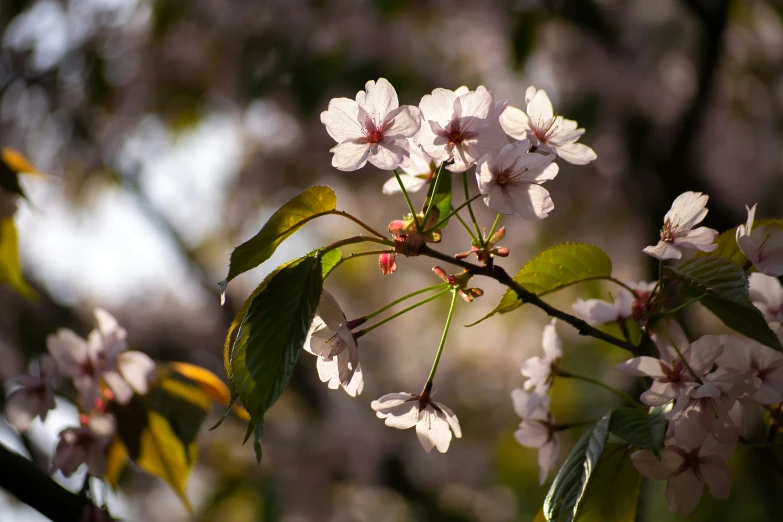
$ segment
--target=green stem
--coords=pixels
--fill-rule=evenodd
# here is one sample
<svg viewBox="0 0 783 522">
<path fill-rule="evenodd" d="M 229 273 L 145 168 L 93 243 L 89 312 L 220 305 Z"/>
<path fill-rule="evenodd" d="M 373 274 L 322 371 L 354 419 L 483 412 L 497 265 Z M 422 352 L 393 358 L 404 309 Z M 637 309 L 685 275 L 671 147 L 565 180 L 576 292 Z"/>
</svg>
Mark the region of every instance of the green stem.
<svg viewBox="0 0 783 522">
<path fill-rule="evenodd" d="M 440 178 L 444 168 L 445 163 L 441 163 L 441 164 L 432 182 L 432 196 L 434 196 L 435 189 L 437 189 Z M 422 226 L 426 226 L 433 207 L 435 207 L 434 201 L 434 197 L 429 199 L 429 200 L 423 220 Z"/>
<path fill-rule="evenodd" d="M 438 367 L 452 319 L 457 297 L 457 290 L 452 288 L 451 290 L 452 294 L 452 299 L 442 336 L 434 362 L 424 388 L 426 390 L 431 389 L 433 380 Z"/>
<path fill-rule="evenodd" d="M 502 214 L 498 213 L 496 217 L 492 227 L 489 234 L 488 233 L 487 239 L 491 239 L 498 227 Z"/>
<path fill-rule="evenodd" d="M 326 276 L 328 278 L 335 270 L 338 267 L 343 263 L 349 260 L 360 257 L 374 255 L 380 255 L 386 253 L 392 253 L 395 251 L 392 249 L 383 249 L 379 250 L 375 250 L 353 253 L 347 256 L 340 259 Z"/>
<path fill-rule="evenodd" d="M 465 197 L 470 216 L 475 228 L 477 236 L 477 239 L 481 248 L 485 247 L 484 246 L 484 241 L 482 236 L 481 231 L 470 204 L 470 195 L 468 185 L 467 176 L 466 172 L 463 172 L 463 184 L 465 195 Z"/>
<path fill-rule="evenodd" d="M 471 229 L 458 213 L 454 213 L 454 217 L 458 218 L 457 219 L 465 229 L 471 238 L 472 242 L 472 244 L 476 244 L 477 242 L 475 235 Z M 452 205 L 451 208 L 452 212 L 454 211 L 454 207 Z"/>
<path fill-rule="evenodd" d="M 337 241 L 321 248 L 321 252 L 324 253 L 333 250 L 342 246 L 365 242 L 370 242 L 384 245 L 385 246 L 393 247 L 394 243 L 390 239 L 371 237 L 359 235 Z"/>
<path fill-rule="evenodd" d="M 671 310 L 663 312 L 657 315 L 654 319 L 658 319 L 664 317 L 672 315 L 692 304 L 699 301 L 708 295 L 706 293 L 692 299 L 681 305 Z"/>
<path fill-rule="evenodd" d="M 627 394 L 600 381 L 586 376 L 575 374 L 562 370 L 558 369 L 556 376 L 572 378 L 593 384 L 602 388 L 620 397 L 630 404 L 645 411 L 646 409 L 640 402 Z"/>
<path fill-rule="evenodd" d="M 439 289 L 444 289 L 449 286 L 448 283 L 443 283 L 418 290 L 401 297 L 391 302 L 375 311 L 362 317 L 366 320 L 368 320 L 378 315 L 404 301 L 412 297 L 431 291 Z"/>
<path fill-rule="evenodd" d="M 354 337 L 358 339 L 378 327 L 404 314 L 429 302 L 437 298 L 450 291 L 450 288 L 446 288 L 438 293 L 414 304 L 374 324 L 354 333 Z"/>
<path fill-rule="evenodd" d="M 408 193 L 396 169 L 394 169 L 393 173 L 398 182 L 407 204 L 411 215 L 413 218 L 417 231 L 421 232 L 422 230 L 421 225 L 418 220 L 416 211 L 415 211 Z"/>
<path fill-rule="evenodd" d="M 449 215 L 444 218 L 433 227 L 429 230 L 434 230 L 439 228 L 439 227 L 453 216 L 460 210 L 483 195 L 479 194 L 465 202 L 455 209 L 452 209 Z M 428 230 L 424 233 L 429 232 Z"/>
<path fill-rule="evenodd" d="M 380 238 L 384 238 L 387 236 L 378 232 L 354 216 L 344 211 L 336 210 L 332 210 L 328 214 L 338 215 L 346 218 L 354 222 L 369 232 L 376 236 Z"/>
<path fill-rule="evenodd" d="M 622 287 L 630 292 L 635 298 L 634 289 L 630 287 L 630 286 L 616 278 L 609 276 L 611 277 L 603 277 L 600 279 L 604 279 L 612 282 Z"/>
</svg>

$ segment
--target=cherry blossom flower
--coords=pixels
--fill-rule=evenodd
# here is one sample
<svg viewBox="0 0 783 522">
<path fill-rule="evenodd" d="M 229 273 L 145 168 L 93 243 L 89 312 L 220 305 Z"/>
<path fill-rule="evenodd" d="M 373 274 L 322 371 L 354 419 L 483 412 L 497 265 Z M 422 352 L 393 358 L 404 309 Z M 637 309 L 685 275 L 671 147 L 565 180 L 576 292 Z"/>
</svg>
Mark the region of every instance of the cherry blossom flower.
<svg viewBox="0 0 783 522">
<path fill-rule="evenodd" d="M 352 171 L 363 167 L 368 161 L 382 170 L 391 170 L 397 168 L 409 154 L 407 138 L 411 137 L 418 131 L 421 124 L 421 114 L 418 108 L 411 106 L 399 106 L 397 94 L 392 85 L 383 77 L 376 82 L 371 80 L 364 85 L 366 90 L 357 92 L 355 101 L 347 98 L 336 98 L 331 100 L 327 111 L 321 112 L 321 120 L 330 136 L 339 144 L 329 151 L 334 153 L 332 165 L 339 170 Z"/>
<path fill-rule="evenodd" d="M 352 333 L 345 315 L 334 297 L 324 289 L 315 315 L 304 344 L 305 351 L 317 356 L 316 366 L 319 377 L 331 389 L 343 388 L 350 396 L 355 397 L 363 391 L 363 378 L 359 362 L 358 344 Z"/>
<path fill-rule="evenodd" d="M 521 366 L 521 374 L 527 378 L 523 386 L 525 390 L 534 390 L 532 397 L 527 402 L 528 409 L 527 414 L 531 415 L 539 405 L 536 400 L 546 396 L 557 371 L 557 366 L 562 355 L 562 343 L 556 331 L 556 319 L 552 320 L 544 329 L 542 337 L 543 354 L 530 358 L 524 361 Z"/>
<path fill-rule="evenodd" d="M 717 360 L 717 366 L 731 373 L 750 374 L 755 391 L 750 394 L 750 398 L 762 404 L 770 404 L 783 402 L 783 354 L 752 340 L 735 338 L 731 336 L 721 336 L 721 341 L 724 347 L 724 351 Z"/>
<path fill-rule="evenodd" d="M 155 368 L 155 363 L 146 354 L 136 351 L 127 351 L 127 333 L 108 312 L 99 308 L 94 311 L 98 327 L 90 333 L 86 341 L 67 329 L 61 329 L 47 338 L 48 349 L 62 374 L 72 378 L 80 397 L 80 406 L 85 410 L 90 410 L 101 393 L 101 382 L 105 383 L 112 392 L 112 398 L 122 404 L 126 404 L 134 393 L 145 394 L 148 388 L 148 382 Z"/>
<path fill-rule="evenodd" d="M 399 429 L 408 429 L 415 425 L 418 438 L 424 450 L 429 454 L 434 446 L 439 452 L 444 453 L 448 450 L 452 437 L 452 432 L 455 437 L 461 438 L 462 434 L 458 420 L 454 412 L 444 405 L 430 399 L 430 392 L 426 391 L 420 395 L 416 395 L 404 392 L 387 394 L 372 402 L 371 406 L 378 418 L 384 419 L 387 426 Z"/>
<path fill-rule="evenodd" d="M 754 272 L 750 276 L 749 298 L 755 307 L 761 311 L 767 321 L 771 323 L 783 323 L 783 287 L 777 278 Z"/>
<path fill-rule="evenodd" d="M 579 298 L 572 306 L 573 310 L 576 315 L 590 324 L 603 324 L 626 319 L 633 315 L 634 296 L 627 289 L 623 289 L 618 292 L 617 299 L 613 302 L 596 299 L 583 300 Z"/>
<path fill-rule="evenodd" d="M 690 345 L 681 328 L 672 322 L 665 326 L 667 332 L 672 339 L 671 341 L 659 332 L 655 332 L 652 337 L 659 350 L 660 359 L 643 355 L 616 365 L 618 371 L 630 375 L 650 377 L 654 379 L 650 389 L 644 392 L 640 398 L 643 403 L 650 406 L 660 406 L 678 398 L 685 392 L 688 385 L 694 382 L 694 378 L 672 344 L 672 340 L 689 366 L 700 378 L 710 371 L 723 349 L 720 338 L 716 336 L 704 336 Z"/>
<path fill-rule="evenodd" d="M 82 464 L 86 464 L 90 475 L 100 479 L 106 474 L 106 452 L 115 430 L 115 423 L 112 415 L 100 415 L 82 419 L 82 426 L 69 428 L 62 431 L 52 459 L 52 466 L 53 470 L 59 469 L 66 477 L 72 475 Z"/>
<path fill-rule="evenodd" d="M 529 86 L 525 94 L 526 112 L 509 105 L 499 117 L 500 124 L 507 134 L 516 140 L 527 139 L 536 147 L 553 153 L 570 163 L 578 165 L 586 165 L 597 158 L 596 154 L 590 147 L 576 142 L 586 130 L 579 128 L 576 121 L 565 119 L 561 116 L 555 116 L 551 102 L 544 89 L 538 90 L 533 86 Z"/>
<path fill-rule="evenodd" d="M 636 451 L 631 456 L 634 466 L 646 477 L 653 480 L 667 480 L 665 495 L 671 512 L 683 516 L 690 514 L 698 504 L 701 498 L 704 484 L 708 486 L 710 493 L 716 498 L 723 499 L 729 496 L 733 483 L 729 469 L 725 461 L 718 455 L 711 453 L 707 445 L 692 449 L 682 447 L 670 440 L 660 454 L 660 459 L 649 450 Z"/>
<path fill-rule="evenodd" d="M 431 95 L 425 95 L 419 105 L 424 121 L 414 140 L 429 156 L 439 161 L 453 160 L 455 162 L 447 168 L 454 172 L 463 172 L 475 163 L 479 158 L 488 153 L 495 153 L 509 142 L 498 122 L 498 114 L 505 106 L 496 106 L 492 93 L 483 86 L 479 86 L 475 91 L 469 91 L 465 86 L 453 91 L 440 88 L 433 90 Z"/>
<path fill-rule="evenodd" d="M 699 192 L 685 192 L 676 198 L 671 208 L 664 217 L 664 225 L 660 233 L 660 242 L 656 245 L 647 247 L 642 251 L 661 260 L 682 258 L 682 249 L 693 249 L 708 252 L 715 250 L 719 246 L 713 242 L 718 234 L 715 230 L 705 227 L 692 228 L 697 224 L 701 222 L 707 214 L 706 204 L 709 197 Z"/>
<path fill-rule="evenodd" d="M 48 411 L 55 408 L 54 391 L 52 381 L 56 374 L 56 367 L 53 359 L 47 355 L 43 355 L 39 361 L 39 371 L 37 376 L 27 375 L 21 376 L 16 379 L 22 386 L 11 392 L 7 398 L 5 408 L 6 420 L 19 431 L 23 432 L 29 430 L 32 422 L 36 417 L 40 417 L 42 421 L 46 420 Z"/>
<path fill-rule="evenodd" d="M 476 171 L 477 182 L 485 204 L 494 212 L 506 214 L 518 213 L 525 219 L 533 220 L 545 218 L 554 208 L 549 192 L 541 186 L 544 182 L 554 179 L 560 168 L 553 162 L 555 154 L 529 153 L 530 142 L 523 140 L 504 146 L 495 158 L 487 155 L 478 160 Z"/>
<path fill-rule="evenodd" d="M 400 179 L 408 193 L 413 193 L 418 192 L 421 188 L 426 186 L 432 181 L 436 174 L 441 162 L 435 160 L 428 155 L 409 138 L 408 143 L 409 156 L 405 158 L 401 166 Z M 396 177 L 391 177 L 383 186 L 382 191 L 384 195 L 392 195 L 402 192 Z"/>
<path fill-rule="evenodd" d="M 559 455 L 560 442 L 555 427 L 554 419 L 548 410 L 548 397 L 526 392 L 520 389 L 513 389 L 511 395 L 515 412 L 523 419 L 515 433 L 516 440 L 523 446 L 538 449 L 538 461 L 540 469 L 540 484 L 544 483 L 550 471 L 554 468 Z"/>
<path fill-rule="evenodd" d="M 751 208 L 746 207 L 748 214 L 746 225 L 738 225 L 736 232 L 736 240 L 739 248 L 757 270 L 764 274 L 775 277 L 783 276 L 783 230 L 776 229 L 763 225 L 754 226 L 756 204 Z"/>
<path fill-rule="evenodd" d="M 648 283 L 643 281 L 629 284 L 633 291 L 634 299 L 632 306 L 632 317 L 636 320 L 641 320 L 646 314 L 649 301 L 653 291 L 657 288 L 657 282 Z"/>
</svg>

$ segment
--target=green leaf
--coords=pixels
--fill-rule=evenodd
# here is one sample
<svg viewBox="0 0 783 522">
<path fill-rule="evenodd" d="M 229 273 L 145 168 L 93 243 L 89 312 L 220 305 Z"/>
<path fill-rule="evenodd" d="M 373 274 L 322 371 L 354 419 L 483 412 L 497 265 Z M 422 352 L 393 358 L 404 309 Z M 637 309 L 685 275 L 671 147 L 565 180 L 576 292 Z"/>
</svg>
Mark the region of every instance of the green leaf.
<svg viewBox="0 0 783 522">
<path fill-rule="evenodd" d="M 747 258 L 738 247 L 736 240 L 736 232 L 737 226 L 718 235 L 715 242 L 719 247 L 711 252 L 704 252 L 700 251 L 696 253 L 695 258 L 710 257 L 716 257 L 726 259 L 741 267 L 747 262 Z M 783 219 L 777 218 L 778 219 L 762 219 L 754 221 L 754 228 L 764 226 L 774 230 L 783 230 Z"/>
<path fill-rule="evenodd" d="M 545 500 L 544 511 L 547 521 L 552 522 L 571 522 L 577 514 L 585 492 L 608 440 L 610 415 L 609 414 L 585 431 L 572 449 L 554 480 Z"/>
<path fill-rule="evenodd" d="M 610 423 L 610 432 L 633 446 L 643 449 L 649 449 L 657 456 L 663 447 L 666 428 L 666 420 L 662 413 L 647 413 L 636 408 L 622 407 L 612 412 Z"/>
<path fill-rule="evenodd" d="M 430 204 L 434 204 L 438 210 L 441 217 L 449 215 L 451 211 L 452 195 L 452 181 L 451 172 L 442 166 L 438 171 L 438 175 L 429 187 L 428 193 L 422 208 L 422 213 L 425 213 Z M 450 218 L 442 223 L 438 228 L 441 230 L 446 228 Z"/>
<path fill-rule="evenodd" d="M 566 243 L 548 249 L 529 261 L 515 276 L 514 280 L 520 284 L 527 290 L 540 296 L 548 294 L 569 286 L 583 281 L 608 278 L 612 272 L 612 263 L 608 255 L 601 249 L 593 245 L 584 243 Z M 523 304 L 513 290 L 508 289 L 498 305 L 491 313 L 469 326 L 475 325 L 497 313 L 506 313 L 515 309 Z"/>
<path fill-rule="evenodd" d="M 341 251 L 338 249 L 334 249 L 329 251 L 321 256 L 322 274 L 322 279 L 325 280 L 332 271 L 341 263 L 343 259 Z M 313 252 L 312 255 L 316 255 Z"/>
<path fill-rule="evenodd" d="M 23 276 L 19 257 L 17 233 L 13 217 L 9 217 L 4 219 L 0 219 L 0 282 L 9 284 L 13 288 L 20 294 L 29 300 L 33 301 L 37 299 L 37 295 L 27 282 Z"/>
<path fill-rule="evenodd" d="M 748 279 L 744 271 L 729 259 L 718 257 L 698 257 L 682 263 L 674 267 L 664 267 L 665 274 L 683 283 L 685 292 L 695 296 L 705 295 L 699 302 L 718 317 L 729 327 L 746 336 L 778 350 L 783 351 L 780 341 L 767 323 L 760 311 L 754 307 L 748 298 Z"/>
<path fill-rule="evenodd" d="M 614 444 L 607 444 L 595 469 L 583 496 L 578 512 L 574 518 L 574 522 L 635 522 L 642 478 L 640 473 L 634 466 L 630 456 L 634 450 L 626 445 Z"/>
<path fill-rule="evenodd" d="M 226 279 L 219 284 L 224 292 L 226 285 L 237 276 L 258 266 L 272 256 L 276 249 L 281 243 L 311 220 L 330 213 L 335 210 L 337 198 L 334 192 L 331 188 L 324 186 L 315 186 L 307 189 L 289 201 L 276 211 L 259 232 L 251 239 L 234 249 L 231 255 L 229 274 Z"/>
<path fill-rule="evenodd" d="M 322 291 L 322 267 L 320 254 L 303 257 L 280 268 L 252 300 L 237 332 L 230 355 L 230 376 L 233 391 L 242 401 L 255 427 L 256 442 L 261 434 L 263 415 L 277 399 L 290 378 L 316 311 Z"/>
</svg>

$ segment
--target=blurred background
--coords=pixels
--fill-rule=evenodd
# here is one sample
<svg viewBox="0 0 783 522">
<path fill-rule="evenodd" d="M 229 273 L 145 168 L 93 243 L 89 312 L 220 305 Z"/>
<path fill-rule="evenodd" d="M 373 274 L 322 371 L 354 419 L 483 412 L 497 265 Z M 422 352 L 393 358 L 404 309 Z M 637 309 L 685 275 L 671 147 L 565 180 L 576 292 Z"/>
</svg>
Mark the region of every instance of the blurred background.
<svg viewBox="0 0 783 522">
<path fill-rule="evenodd" d="M 353 97 L 368 79 L 389 78 L 403 103 L 415 105 L 434 88 L 485 85 L 500 99 L 522 108 L 527 85 L 547 89 L 557 112 L 578 121 L 599 159 L 584 168 L 561 162 L 561 174 L 548 185 L 557 209 L 543 223 L 504 218 L 511 255 L 500 263 L 512 273 L 544 248 L 566 241 L 587 241 L 603 247 L 613 258 L 615 275 L 629 281 L 655 278 L 657 265 L 640 251 L 657 240 L 662 218 L 674 198 L 687 189 L 711 195 L 706 225 L 723 231 L 745 221 L 745 204 L 759 203 L 758 217 L 783 216 L 783 5 L 773 0 L 512 0 L 464 1 L 344 0 L 0 0 L 0 144 L 22 150 L 49 177 L 24 180 L 31 203 L 22 203 L 16 215 L 24 272 L 41 298 L 33 304 L 0 286 L 0 381 L 25 372 L 28 361 L 45 351 L 45 335 L 65 326 L 87 335 L 94 306 L 108 308 L 129 331 L 131 345 L 156 359 L 194 362 L 222 375 L 221 345 L 231 317 L 262 277 L 279 264 L 354 231 L 335 216 L 312 223 L 283 245 L 269 262 L 231 283 L 226 306 L 220 307 L 217 282 L 225 277 L 231 249 L 253 235 L 278 206 L 311 184 L 329 184 L 338 193 L 338 205 L 380 229 L 406 212 L 404 200 L 380 195 L 386 175 L 371 166 L 349 174 L 331 169 L 329 149 L 334 145 L 318 118 L 332 97 Z M 221 412 L 214 411 L 200 436 L 199 461 L 187 487 L 200 521 L 394 521 L 504 522 L 533 520 L 548 489 L 539 485 L 535 451 L 520 447 L 512 436 L 518 422 L 508 392 L 522 384 L 519 363 L 540 350 L 544 314 L 528 307 L 470 328 L 453 328 L 435 384 L 436 398 L 457 412 L 465 434 L 444 454 L 424 454 L 413 432 L 387 429 L 368 405 L 386 392 L 418 391 L 426 379 L 449 303 L 443 298 L 362 339 L 363 394 L 355 400 L 318 382 L 313 357 L 303 354 L 291 385 L 267 416 L 263 462 L 257 468 L 251 445 L 240 446 L 245 427 L 233 418 L 216 431 L 206 431 Z M 426 259 L 400 259 L 397 274 L 383 277 L 370 256 L 344 265 L 326 284 L 350 318 L 368 313 L 402 294 L 439 282 Z M 718 501 L 707 495 L 690 519 L 698 521 L 773 520 L 783 481 L 767 452 L 739 449 L 731 464 L 736 484 L 730 500 Z M 128 520 L 190 520 L 175 494 L 161 480 L 130 470 L 109 503 L 113 513 Z M 577 337 L 563 324 L 564 367 L 634 391 L 631 383 L 612 369 L 627 354 Z M 560 423 L 598 418 L 618 402 L 609 394 L 579 383 L 557 381 L 553 393 L 553 413 Z M 51 452 L 59 429 L 75 422 L 76 412 L 64 405 L 33 431 L 33 441 L 42 455 Z M 662 483 L 643 482 L 639 521 L 675 520 L 666 508 Z M 487 294 L 470 305 L 459 302 L 454 325 L 470 324 L 493 308 L 503 291 L 487 281 L 477 281 Z M 607 297 L 610 287 L 584 285 L 553 296 L 550 301 L 567 310 L 577 297 Z M 0 520 L 42 520 L 36 513 L 0 491 Z M 713 317 L 696 309 L 683 319 L 693 335 L 724 331 Z M 453 223 L 440 250 L 452 253 L 470 249 L 464 232 Z M 0 442 L 25 453 L 14 431 L 0 418 Z M 494 217 L 479 203 L 477 218 L 489 228 Z M 580 432 L 563 433 L 563 457 Z M 66 480 L 58 473 L 54 478 L 78 490 L 81 477 Z"/>
</svg>

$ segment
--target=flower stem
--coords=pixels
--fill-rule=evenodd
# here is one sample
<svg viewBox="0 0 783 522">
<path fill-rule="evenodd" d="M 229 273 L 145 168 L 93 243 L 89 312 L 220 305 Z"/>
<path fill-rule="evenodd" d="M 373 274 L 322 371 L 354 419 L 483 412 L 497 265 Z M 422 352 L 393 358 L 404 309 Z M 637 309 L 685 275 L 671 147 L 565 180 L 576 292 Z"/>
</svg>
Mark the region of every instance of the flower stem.
<svg viewBox="0 0 783 522">
<path fill-rule="evenodd" d="M 437 298 L 450 291 L 450 287 L 444 289 L 436 294 L 414 304 L 374 324 L 354 333 L 354 337 L 358 339 L 378 327 L 404 314 L 429 302 Z"/>
<path fill-rule="evenodd" d="M 476 239 L 475 235 L 471 229 L 458 213 L 454 213 L 454 208 L 452 205 L 451 210 L 453 214 L 461 224 L 467 232 L 471 238 L 473 244 L 477 243 L 477 239 Z"/>
<path fill-rule="evenodd" d="M 481 231 L 472 209 L 469 190 L 468 185 L 467 176 L 466 172 L 463 172 L 463 184 L 465 196 L 466 201 L 470 216 L 473 223 L 476 231 L 477 237 L 480 247 L 484 248 L 484 241 L 482 236 Z"/>
<path fill-rule="evenodd" d="M 412 297 L 431 291 L 439 289 L 444 289 L 449 286 L 448 283 L 443 283 L 418 290 L 403 296 L 391 302 L 375 311 L 362 317 L 363 319 L 368 320 L 378 315 L 404 301 Z"/>
<path fill-rule="evenodd" d="M 575 374 L 559 369 L 558 370 L 556 375 L 561 377 L 572 378 L 593 384 L 613 393 L 619 397 L 620 397 L 630 404 L 636 407 L 646 411 L 646 408 L 637 400 L 627 394 L 600 381 L 586 376 Z"/>
<path fill-rule="evenodd" d="M 433 227 L 429 230 L 433 230 L 437 229 L 444 223 L 453 216 L 457 214 L 457 212 L 466 206 L 470 205 L 471 202 L 477 199 L 483 195 L 479 194 L 468 200 L 455 209 L 452 209 L 449 215 L 444 218 Z M 473 235 L 471 232 L 471 238 Z M 428 230 L 424 233 L 429 232 Z"/>
<path fill-rule="evenodd" d="M 498 213 L 496 217 L 492 227 L 489 234 L 487 235 L 487 239 L 491 239 L 497 229 L 498 225 L 499 225 L 502 214 Z"/>
<path fill-rule="evenodd" d="M 433 380 L 438 367 L 452 319 L 457 297 L 457 290 L 452 288 L 451 290 L 452 294 L 452 299 L 439 347 L 424 389 L 426 390 L 431 389 Z"/>
<path fill-rule="evenodd" d="M 418 220 L 416 211 L 415 211 L 408 193 L 396 169 L 392 171 L 397 180 L 405 199 L 408 206 L 410 212 L 413 218 L 417 231 L 421 232 L 422 230 L 421 225 Z"/>
<path fill-rule="evenodd" d="M 444 168 L 444 163 L 441 163 L 431 185 L 432 196 L 436 195 L 434 193 L 435 189 L 437 189 L 440 178 Z M 422 221 L 422 226 L 426 226 L 426 224 L 433 208 L 435 206 L 434 201 L 434 197 L 430 197 L 428 203 L 424 217 Z"/>
<path fill-rule="evenodd" d="M 344 217 L 354 222 L 369 232 L 376 236 L 380 238 L 385 238 L 388 237 L 378 232 L 362 221 L 354 216 L 344 211 L 338 210 L 334 210 L 329 212 L 330 214 L 337 215 Z"/>
<path fill-rule="evenodd" d="M 342 246 L 365 242 L 370 242 L 380 244 L 391 247 L 395 244 L 389 239 L 364 236 L 359 235 L 339 240 L 321 248 L 321 252 L 324 253 L 333 250 Z"/>
</svg>

